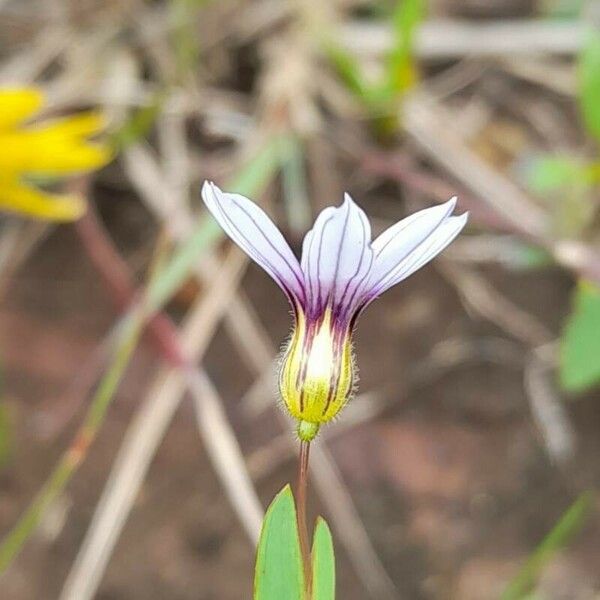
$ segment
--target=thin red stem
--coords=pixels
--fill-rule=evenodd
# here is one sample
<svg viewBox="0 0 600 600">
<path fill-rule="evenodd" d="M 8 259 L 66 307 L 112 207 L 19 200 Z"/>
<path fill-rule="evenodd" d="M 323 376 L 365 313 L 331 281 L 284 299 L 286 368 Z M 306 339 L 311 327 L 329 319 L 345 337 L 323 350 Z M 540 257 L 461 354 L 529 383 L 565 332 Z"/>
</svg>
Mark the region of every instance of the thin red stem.
<svg viewBox="0 0 600 600">
<path fill-rule="evenodd" d="M 308 472 L 310 441 L 300 441 L 300 447 L 298 477 L 296 497 L 297 507 L 297 516 L 299 536 L 304 570 L 307 593 L 307 600 L 311 600 L 312 574 L 310 548 L 307 521 L 307 512 L 306 510 L 307 500 Z"/>
<path fill-rule="evenodd" d="M 139 295 L 132 275 L 128 266 L 116 248 L 100 222 L 91 202 L 86 212 L 75 224 L 75 229 L 86 253 L 111 293 L 118 308 L 123 311 L 130 306 Z M 177 328 L 165 313 L 159 311 L 150 318 L 145 329 L 165 360 L 175 367 L 183 367 L 187 365 L 186 358 L 181 350 L 177 338 Z"/>
</svg>

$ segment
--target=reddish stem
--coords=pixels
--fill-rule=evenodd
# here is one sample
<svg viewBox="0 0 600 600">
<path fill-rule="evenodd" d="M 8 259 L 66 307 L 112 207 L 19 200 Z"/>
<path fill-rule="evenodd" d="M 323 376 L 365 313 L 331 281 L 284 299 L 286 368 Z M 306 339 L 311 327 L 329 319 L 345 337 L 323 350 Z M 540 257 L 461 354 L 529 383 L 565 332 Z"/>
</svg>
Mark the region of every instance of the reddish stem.
<svg viewBox="0 0 600 600">
<path fill-rule="evenodd" d="M 84 216 L 75 223 L 75 229 L 89 258 L 109 289 L 118 308 L 123 311 L 132 304 L 138 296 L 134 280 L 127 265 L 114 245 L 99 220 L 92 203 L 88 203 L 88 208 Z M 175 367 L 183 367 L 187 365 L 187 361 L 180 348 L 177 336 L 177 330 L 171 319 L 165 313 L 157 312 L 147 323 L 146 330 L 165 360 Z"/>
<path fill-rule="evenodd" d="M 308 472 L 309 457 L 310 445 L 310 441 L 300 441 L 300 447 L 298 477 L 296 497 L 297 505 L 297 516 L 299 536 L 305 579 L 307 594 L 307 600 L 311 599 L 312 575 L 309 538 L 307 524 L 307 514 L 306 510 L 307 498 Z"/>
</svg>

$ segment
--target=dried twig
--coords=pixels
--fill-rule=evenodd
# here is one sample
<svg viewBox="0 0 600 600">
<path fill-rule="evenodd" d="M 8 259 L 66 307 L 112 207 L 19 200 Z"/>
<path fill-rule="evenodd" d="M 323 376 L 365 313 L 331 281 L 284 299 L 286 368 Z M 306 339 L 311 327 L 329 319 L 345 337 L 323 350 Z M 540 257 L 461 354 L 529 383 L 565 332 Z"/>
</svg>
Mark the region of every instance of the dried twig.
<svg viewBox="0 0 600 600">
<path fill-rule="evenodd" d="M 577 241 L 557 241 L 551 238 L 547 214 L 521 190 L 505 176 L 491 167 L 471 151 L 453 125 L 451 112 L 422 94 L 405 103 L 403 115 L 406 131 L 419 147 L 435 162 L 451 174 L 476 196 L 486 206 L 491 209 L 517 233 L 550 251 L 558 263 L 594 281 L 600 281 L 600 256 L 594 248 Z"/>
<path fill-rule="evenodd" d="M 312 453 L 311 473 L 314 479 L 315 486 L 328 510 L 330 517 L 356 571 L 371 596 L 379 600 L 398 599 L 398 591 L 387 573 L 371 543 L 365 528 L 333 458 L 324 443 L 313 444 Z"/>
<path fill-rule="evenodd" d="M 529 397 L 531 412 L 544 443 L 549 456 L 558 466 L 565 467 L 574 458 L 576 450 L 576 435 L 567 411 L 551 379 L 557 362 L 555 342 L 534 348 L 526 364 L 524 376 L 525 389 Z"/>
<path fill-rule="evenodd" d="M 245 463 L 235 436 L 223 407 L 223 402 L 212 382 L 203 370 L 189 369 L 187 373 L 188 388 L 193 398 L 199 431 L 232 504 L 236 509 L 252 542 L 257 544 L 263 517 L 263 511 L 246 468 L 241 468 Z"/>
<path fill-rule="evenodd" d="M 505 56 L 543 54 L 561 54 L 572 55 L 578 52 L 584 41 L 585 25 L 581 22 L 521 21 L 513 20 L 509 22 L 492 21 L 472 23 L 460 21 L 443 20 L 424 22 L 417 33 L 415 43 L 415 52 L 420 59 L 441 59 L 445 60 L 465 56 Z M 393 41 L 393 31 L 388 25 L 363 21 L 346 23 L 339 27 L 340 40 L 347 49 L 364 57 L 382 56 L 391 49 Z"/>
<path fill-rule="evenodd" d="M 63 26 L 54 23 L 48 27 L 37 36 L 33 45 L 28 45 L 26 51 L 15 55 L 9 60 L 5 62 L 0 70 L 0 83 L 4 85 L 13 84 L 18 81 L 21 86 L 33 82 L 44 69 L 73 43 L 73 33 Z"/>
<path fill-rule="evenodd" d="M 150 462 L 179 403 L 187 385 L 187 376 L 180 371 L 164 368 L 160 372 L 144 403 L 131 424 L 115 461 L 104 491 L 83 544 L 61 594 L 61 600 L 83 600 L 93 596 L 120 532 L 131 509 L 136 495 L 148 469 Z M 236 288 L 247 261 L 235 250 L 226 261 L 206 295 L 196 302 L 182 329 L 181 345 L 186 358 L 197 360 L 206 349 L 229 298 Z M 255 520 L 247 522 L 249 535 L 253 538 L 256 534 Z"/>
<path fill-rule="evenodd" d="M 539 345 L 547 342 L 553 338 L 548 329 L 533 316 L 517 306 L 508 299 L 500 294 L 492 285 L 472 271 L 463 266 L 458 267 L 453 265 L 447 260 L 440 258 L 436 264 L 448 282 L 454 285 L 465 302 L 482 316 L 496 324 L 516 338 L 530 345 Z"/>
<path fill-rule="evenodd" d="M 473 195 L 463 190 L 459 190 L 449 182 L 417 166 L 412 158 L 405 153 L 397 152 L 392 154 L 371 150 L 362 155 L 362 168 L 370 173 L 395 179 L 408 186 L 412 191 L 420 193 L 439 202 L 444 202 L 458 194 L 461 206 L 472 212 L 470 219 L 480 225 L 502 231 L 514 231 L 514 225 L 504 217 L 489 207 Z"/>
<path fill-rule="evenodd" d="M 191 219 L 185 204 L 170 204 L 167 198 L 169 194 L 160 175 L 161 170 L 156 159 L 148 148 L 136 144 L 125 152 L 125 167 L 130 178 L 148 206 L 165 225 L 175 240 L 182 240 L 189 234 L 191 227 Z M 226 309 L 226 325 L 243 356 L 251 367 L 261 370 L 267 360 L 270 360 L 273 354 L 270 340 L 260 325 L 250 304 L 242 292 L 238 291 L 231 299 Z M 207 255 L 196 267 L 195 274 L 201 283 L 210 285 L 216 271 L 215 261 Z"/>
<path fill-rule="evenodd" d="M 462 185 L 474 192 L 481 201 L 492 209 L 517 231 L 540 240 L 546 240 L 547 232 L 547 217 L 543 210 L 536 205 L 513 183 L 486 163 L 468 148 L 460 134 L 454 129 L 451 114 L 439 104 L 429 100 L 423 93 L 404 103 L 403 122 L 407 132 L 420 148 L 432 159 L 459 180 Z"/>
<path fill-rule="evenodd" d="M 569 97 L 575 96 L 577 92 L 577 79 L 575 71 L 572 65 L 554 61 L 544 60 L 539 57 L 527 57 L 521 56 L 517 59 L 511 58 L 505 58 L 499 62 L 506 71 L 515 77 L 542 86 L 562 95 Z"/>
</svg>

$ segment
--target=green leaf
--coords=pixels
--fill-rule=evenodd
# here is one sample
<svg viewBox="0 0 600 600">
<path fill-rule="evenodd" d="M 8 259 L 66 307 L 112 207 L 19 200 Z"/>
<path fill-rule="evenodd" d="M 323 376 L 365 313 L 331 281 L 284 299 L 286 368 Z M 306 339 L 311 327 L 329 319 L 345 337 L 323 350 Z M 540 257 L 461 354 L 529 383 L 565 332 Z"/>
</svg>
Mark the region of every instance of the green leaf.
<svg viewBox="0 0 600 600">
<path fill-rule="evenodd" d="M 360 100 L 365 104 L 369 103 L 370 94 L 369 87 L 365 82 L 359 65 L 352 55 L 336 43 L 328 40 L 325 44 L 324 49 L 330 61 L 349 90 Z"/>
<path fill-rule="evenodd" d="M 539 194 L 542 194 L 558 190 L 563 188 L 586 183 L 589 177 L 589 166 L 577 162 L 573 157 L 548 155 L 546 156 L 540 156 L 534 159 L 526 170 L 526 176 L 527 182 L 532 191 Z"/>
<path fill-rule="evenodd" d="M 391 93 L 399 94 L 413 86 L 417 78 L 417 72 L 413 53 L 414 39 L 417 27 L 424 19 L 426 8 L 425 0 L 403 0 L 398 2 L 392 18 L 394 34 L 394 44 L 388 60 L 386 76 L 387 87 Z"/>
<path fill-rule="evenodd" d="M 563 388 L 568 391 L 582 391 L 600 382 L 600 290 L 591 283 L 584 282 L 579 284 L 574 295 L 572 311 L 567 320 L 561 341 L 560 356 L 560 381 Z"/>
<path fill-rule="evenodd" d="M 137 142 L 148 135 L 160 113 L 162 109 L 165 98 L 165 92 L 159 92 L 154 95 L 149 104 L 135 111 L 111 137 L 111 142 L 115 151 L 118 152 Z"/>
<path fill-rule="evenodd" d="M 294 501 L 291 489 L 288 484 L 275 498 L 267 510 L 263 523 L 257 551 L 254 586 L 254 600 L 304 600 L 304 577 Z"/>
<path fill-rule="evenodd" d="M 534 598 L 537 596 L 530 594 L 535 583 L 545 565 L 551 560 L 560 549 L 567 545 L 580 529 L 593 505 L 593 496 L 591 492 L 583 492 L 567 510 L 530 556 L 517 575 L 509 584 L 501 596 L 501 600 L 525 600 L 525 598 Z"/>
<path fill-rule="evenodd" d="M 540 12 L 540 16 L 559 21 L 565 21 L 569 22 L 581 17 L 582 10 L 586 0 L 543 0 L 538 7 L 538 11 Z"/>
<path fill-rule="evenodd" d="M 314 536 L 312 550 L 312 586 L 313 600 L 335 600 L 335 561 L 332 537 L 328 525 L 320 516 L 317 520 Z"/>
<path fill-rule="evenodd" d="M 585 126 L 590 134 L 600 141 L 600 32 L 596 30 L 590 30 L 587 35 L 587 39 L 579 58 L 579 63 L 578 70 L 580 91 L 579 95 L 580 109 Z"/>
<path fill-rule="evenodd" d="M 196 32 L 198 12 L 207 2 L 200 0 L 170 0 L 168 7 L 168 14 L 170 34 L 169 38 L 174 50 L 178 75 L 183 76 L 194 74 L 200 57 L 200 46 L 198 37 Z"/>
<path fill-rule="evenodd" d="M 543 267 L 547 267 L 554 264 L 552 255 L 544 249 L 524 243 L 519 241 L 515 241 L 511 253 L 504 261 L 507 266 L 515 270 L 528 270 L 539 269 Z"/>
</svg>

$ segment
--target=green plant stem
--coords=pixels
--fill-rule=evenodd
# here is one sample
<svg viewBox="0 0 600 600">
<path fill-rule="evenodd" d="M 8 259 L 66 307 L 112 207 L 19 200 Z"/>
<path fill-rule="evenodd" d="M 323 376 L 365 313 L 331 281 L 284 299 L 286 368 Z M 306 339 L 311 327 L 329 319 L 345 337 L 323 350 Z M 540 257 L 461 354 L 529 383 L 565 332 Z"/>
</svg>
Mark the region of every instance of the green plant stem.
<svg viewBox="0 0 600 600">
<path fill-rule="evenodd" d="M 93 399 L 85 420 L 75 436 L 71 444 L 54 469 L 50 477 L 14 527 L 7 535 L 0 546 L 0 573 L 4 572 L 38 523 L 46 510 L 62 491 L 85 456 L 99 429 L 111 400 L 122 378 L 137 345 L 143 322 L 141 311 L 137 311 L 124 322 L 119 338 L 120 342 L 115 358 L 109 370 L 104 377 Z"/>
<path fill-rule="evenodd" d="M 581 528 L 593 506 L 594 496 L 592 492 L 586 491 L 580 495 L 561 517 L 552 529 L 529 557 L 514 579 L 509 584 L 501 596 L 501 600 L 521 600 L 532 590 L 543 568 L 554 556 L 559 550 L 568 544 Z"/>
<path fill-rule="evenodd" d="M 117 331 L 116 352 L 109 369 L 102 379 L 99 387 L 93 398 L 85 419 L 75 436 L 69 448 L 65 451 L 46 482 L 13 528 L 2 541 L 0 548 L 0 573 L 4 572 L 38 524 L 46 510 L 64 489 L 85 457 L 103 422 L 106 412 L 130 361 L 146 323 L 154 341 L 158 344 L 163 356 L 174 366 L 183 366 L 181 351 L 173 342 L 174 338 L 170 336 L 172 325 L 165 315 L 160 313 L 152 315 L 148 313 L 147 300 L 144 295 L 159 275 L 158 269 L 153 270 L 146 290 L 138 294 L 127 266 L 113 247 L 90 205 L 87 214 L 75 225 L 84 249 L 115 298 L 116 303 L 124 309 L 130 307 L 126 316 L 120 323 Z M 141 302 L 136 300 L 141 296 Z"/>
<path fill-rule="evenodd" d="M 144 303 L 147 307 L 151 302 L 149 289 L 145 291 L 137 289 L 134 278 L 127 264 L 115 246 L 106 230 L 100 221 L 93 205 L 90 204 L 85 215 L 76 223 L 75 227 L 83 248 L 112 297 L 120 312 L 126 312 L 135 303 L 137 298 L 146 294 Z M 164 312 L 152 309 L 152 313 L 149 312 L 146 328 L 149 337 L 165 360 L 175 367 L 184 367 L 188 366 L 186 359 L 178 345 L 176 326 Z M 152 270 L 160 272 L 162 268 L 153 267 Z"/>
<path fill-rule="evenodd" d="M 94 213 L 90 211 L 77 224 L 77 231 L 87 254 L 113 294 L 115 301 L 127 311 L 116 329 L 116 354 L 93 399 L 84 423 L 41 489 L 14 526 L 0 542 L 0 574 L 5 571 L 39 523 L 45 511 L 65 488 L 83 460 L 101 425 L 106 411 L 126 369 L 144 327 L 148 322 L 148 330 L 166 360 L 175 367 L 184 368 L 187 364 L 177 345 L 172 322 L 160 310 L 189 275 L 197 258 L 221 237 L 222 231 L 213 219 L 202 219 L 168 262 L 150 277 L 145 288 L 139 295 L 127 267 L 106 236 Z M 237 175 L 231 183 L 232 188 L 249 195 L 257 192 L 270 180 L 279 165 L 277 149 L 279 141 L 271 139 Z M 74 190 L 85 196 L 87 183 L 85 179 L 74 183 L 80 187 Z"/>
<path fill-rule="evenodd" d="M 307 502 L 308 470 L 310 446 L 310 441 L 301 441 L 298 468 L 298 478 L 296 494 L 298 530 L 304 571 L 307 594 L 307 600 L 311 599 L 312 575 L 309 537 L 308 532 L 306 506 Z"/>
</svg>

